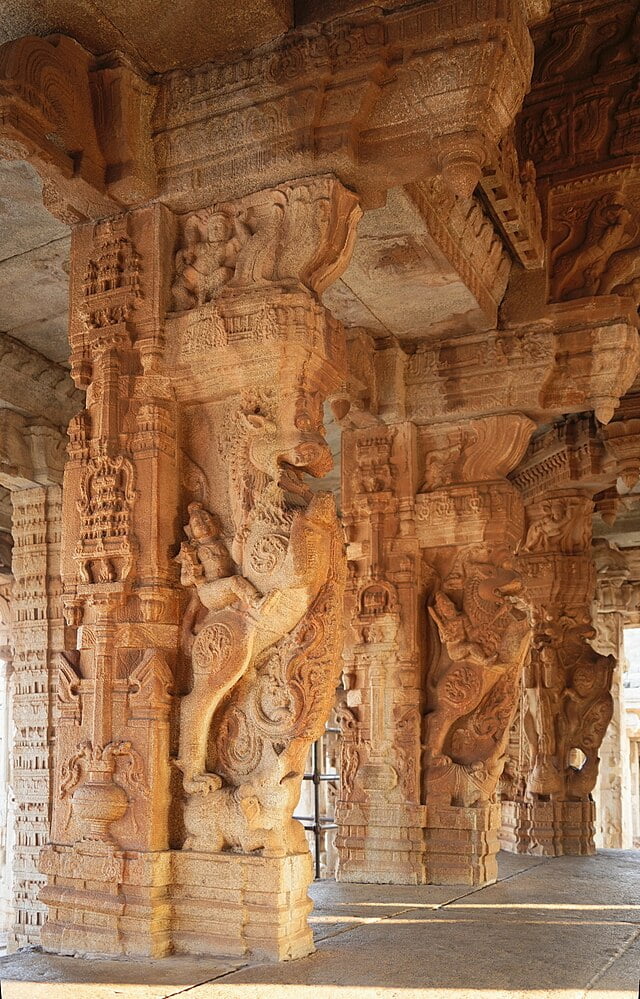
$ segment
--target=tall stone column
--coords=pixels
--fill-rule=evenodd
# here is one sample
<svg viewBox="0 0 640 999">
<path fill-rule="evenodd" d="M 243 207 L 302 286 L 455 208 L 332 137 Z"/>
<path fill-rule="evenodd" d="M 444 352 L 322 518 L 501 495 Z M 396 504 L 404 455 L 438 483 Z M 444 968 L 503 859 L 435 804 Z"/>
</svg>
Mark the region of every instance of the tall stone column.
<svg viewBox="0 0 640 999">
<path fill-rule="evenodd" d="M 182 425 L 184 537 L 180 552 L 182 580 L 192 595 L 182 625 L 183 673 L 178 764 L 183 776 L 185 841 L 174 861 L 175 879 L 182 888 L 174 900 L 174 946 L 189 951 L 256 952 L 279 958 L 297 957 L 314 949 L 307 921 L 312 864 L 302 826 L 290 818 L 298 800 L 309 744 L 321 734 L 334 701 L 340 670 L 345 562 L 334 500 L 329 493 L 310 489 L 309 480 L 329 473 L 333 464 L 323 428 L 323 401 L 343 386 L 346 374 L 344 332 L 320 304 L 318 295 L 346 265 L 360 212 L 355 197 L 330 177 L 317 177 L 281 186 L 181 218 L 172 295 L 173 314 L 167 323 L 175 387 L 183 415 Z"/>
<path fill-rule="evenodd" d="M 527 831 L 527 852 L 550 856 L 594 853 L 594 808 L 592 796 L 599 768 L 599 749 L 612 715 L 611 683 L 615 659 L 598 654 L 590 644 L 596 634 L 591 622 L 591 607 L 595 591 L 595 570 L 591 552 L 592 495 L 601 487 L 606 457 L 589 419 L 567 419 L 535 441 L 514 478 L 527 500 L 527 532 L 518 559 L 532 613 L 534 631 L 531 659 L 525 671 L 526 704 L 524 722 L 531 763 L 524 799 L 519 805 Z"/>
<path fill-rule="evenodd" d="M 426 708 L 422 780 L 427 812 L 425 863 L 429 882 L 481 884 L 495 879 L 500 810 L 495 793 L 519 696 L 521 670 L 529 649 L 530 631 L 527 615 L 519 603 L 522 586 L 514 561 L 514 551 L 522 536 L 524 511 L 520 494 L 505 477 L 520 461 L 535 425 L 528 418 L 515 413 L 420 429 L 422 479 L 416 501 L 418 538 L 428 570 L 428 609 L 430 625 L 426 679 Z"/>
<path fill-rule="evenodd" d="M 596 831 L 595 836 L 596 846 L 614 849 L 632 849 L 633 843 L 631 797 L 631 746 L 626 727 L 623 680 L 627 666 L 624 653 L 623 634 L 627 607 L 633 610 L 634 586 L 626 583 L 630 570 L 623 552 L 599 537 L 593 541 L 593 552 L 597 574 L 596 593 L 593 609 L 593 621 L 596 632 L 593 645 L 600 654 L 613 656 L 615 660 L 611 688 L 613 714 L 603 739 L 600 751 L 601 762 L 594 793 Z"/>
<path fill-rule="evenodd" d="M 318 295 L 345 265 L 359 214 L 356 199 L 332 179 L 322 176 L 176 216 L 158 204 L 74 231 L 72 252 L 71 305 L 72 372 L 87 389 L 87 409 L 72 422 L 64 494 L 63 576 L 66 611 L 77 638 L 59 659 L 56 784 L 51 844 L 40 860 L 49 882 L 40 895 L 50 909 L 42 941 L 51 949 L 163 955 L 171 950 L 294 957 L 312 950 L 307 889 L 313 871 L 302 826 L 292 820 L 309 744 L 320 733 L 332 704 L 339 671 L 340 623 L 344 565 L 333 498 L 309 488 L 305 475 L 322 476 L 332 467 L 322 423 L 322 401 L 344 382 L 344 333 L 320 305 Z"/>
<path fill-rule="evenodd" d="M 62 517 L 61 491 L 59 485 L 37 486 L 12 490 L 13 522 L 13 558 L 12 619 L 13 669 L 11 680 L 11 720 L 13 729 L 10 774 L 14 803 L 12 906 L 14 921 L 9 933 L 9 949 L 40 944 L 46 910 L 38 895 L 44 880 L 38 868 L 39 855 L 49 838 L 51 817 L 53 742 L 51 703 L 55 680 L 55 659 L 64 642 L 60 573 L 60 552 Z"/>
<path fill-rule="evenodd" d="M 424 657 L 424 588 L 415 522 L 416 428 L 408 422 L 355 429 L 343 432 L 343 517 L 349 541 L 350 572 L 347 589 L 344 681 L 346 692 L 337 714 L 343 730 L 340 800 L 335 814 L 340 829 L 336 841 L 340 854 L 338 880 L 416 884 L 424 882 L 424 838 L 425 808 L 421 801 L 420 772 L 423 661 Z"/>
<path fill-rule="evenodd" d="M 72 236 L 70 302 L 71 367 L 77 384 L 87 389 L 87 407 L 71 421 L 64 487 L 62 578 L 69 633 L 65 652 L 58 657 L 54 803 L 50 846 L 41 854 L 40 869 L 49 879 L 40 897 L 50 907 L 41 940 L 50 950 L 147 953 L 160 955 L 170 950 L 168 884 L 170 880 L 169 831 L 170 738 L 169 721 L 180 607 L 172 549 L 177 511 L 177 439 L 176 408 L 163 358 L 163 268 L 169 212 L 158 206 L 76 228 Z"/>
</svg>

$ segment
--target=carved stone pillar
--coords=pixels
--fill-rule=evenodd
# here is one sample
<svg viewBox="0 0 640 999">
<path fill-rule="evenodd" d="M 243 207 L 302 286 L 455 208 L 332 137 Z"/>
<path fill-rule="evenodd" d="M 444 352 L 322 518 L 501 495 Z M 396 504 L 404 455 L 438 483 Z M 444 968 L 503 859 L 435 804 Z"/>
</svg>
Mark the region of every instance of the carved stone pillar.
<svg viewBox="0 0 640 999">
<path fill-rule="evenodd" d="M 506 477 L 523 455 L 534 425 L 528 418 L 515 413 L 419 429 L 422 474 L 416 504 L 418 538 L 428 570 L 428 608 L 430 623 L 426 677 L 426 708 L 422 780 L 427 811 L 426 856 L 427 875 L 430 882 L 482 884 L 495 879 L 501 809 L 495 795 L 519 695 L 521 669 L 529 648 L 530 630 L 526 612 L 517 604 L 522 587 L 512 554 L 524 531 L 522 498 Z"/>
<path fill-rule="evenodd" d="M 78 639 L 59 660 L 56 789 L 52 842 L 40 861 L 49 881 L 41 896 L 50 908 L 43 940 L 49 949 L 153 954 L 212 952 L 292 957 L 312 950 L 307 887 L 313 873 L 304 832 L 292 819 L 310 742 L 319 735 L 331 708 L 339 670 L 343 561 L 333 498 L 309 488 L 305 475 L 323 476 L 332 465 L 322 426 L 322 401 L 344 381 L 344 335 L 316 297 L 345 264 L 359 212 L 355 198 L 331 178 L 313 178 L 177 217 L 159 205 L 74 231 L 72 257 L 72 371 L 87 388 L 87 409 L 72 422 L 65 480 L 64 590 L 67 613 Z"/>
<path fill-rule="evenodd" d="M 178 632 L 179 600 L 172 550 L 177 508 L 177 443 L 176 408 L 163 359 L 163 260 L 169 213 L 157 206 L 97 223 L 76 227 L 72 240 L 70 299 L 71 366 L 76 383 L 87 388 L 87 408 L 71 420 L 64 483 L 63 587 L 69 639 L 57 662 L 55 781 L 51 844 L 41 855 L 40 870 L 49 877 L 40 897 L 50 908 L 41 940 L 49 950 L 164 954 L 170 949 L 167 883 L 170 879 L 169 834 L 169 717 Z"/>
<path fill-rule="evenodd" d="M 416 430 L 411 423 L 346 430 L 343 435 L 343 516 L 349 541 L 350 572 L 347 590 L 344 683 L 347 692 L 337 714 L 343 730 L 340 800 L 335 814 L 340 829 L 336 842 L 340 852 L 338 880 L 385 883 L 423 883 L 425 879 L 423 851 L 425 808 L 421 802 L 420 773 L 422 694 L 422 664 L 424 657 L 424 613 L 419 605 L 424 593 L 415 521 Z"/>
<path fill-rule="evenodd" d="M 13 733 L 10 780 L 14 798 L 13 861 L 13 924 L 9 932 L 9 949 L 40 944 L 46 909 L 37 896 L 44 880 L 38 869 L 39 853 L 49 839 L 52 792 L 52 753 L 51 694 L 55 681 L 55 657 L 64 644 L 60 573 L 60 552 L 62 517 L 61 492 L 59 486 L 36 486 L 12 490 L 13 532 L 12 644 L 14 653 L 11 692 Z"/>
<path fill-rule="evenodd" d="M 614 849 L 632 849 L 633 843 L 631 796 L 631 747 L 626 725 L 626 714 L 623 693 L 623 677 L 627 665 L 624 654 L 623 635 L 626 608 L 634 610 L 634 587 L 626 583 L 631 572 L 623 551 L 601 538 L 594 539 L 592 548 L 597 572 L 596 597 L 593 608 L 593 621 L 596 632 L 594 646 L 601 654 L 613 656 L 616 662 L 612 678 L 611 690 L 613 714 L 600 748 L 601 761 L 596 785 L 593 792 L 596 825 L 595 836 L 596 846 Z"/>
<path fill-rule="evenodd" d="M 175 388 L 182 408 L 183 495 L 187 524 L 180 554 L 182 580 L 192 593 L 182 626 L 183 671 L 178 765 L 183 774 L 185 841 L 174 857 L 174 874 L 181 891 L 174 898 L 174 945 L 184 951 L 256 952 L 279 958 L 298 957 L 314 949 L 307 919 L 312 866 L 303 827 L 291 817 L 298 799 L 309 744 L 320 735 L 333 704 L 339 676 L 345 563 L 334 501 L 328 492 L 310 490 L 307 477 L 323 477 L 333 467 L 323 428 L 323 401 L 343 385 L 345 377 L 345 335 L 316 297 L 345 267 L 360 212 L 355 197 L 330 177 L 318 177 L 282 186 L 181 218 L 172 295 L 174 312 L 167 323 Z"/>
<path fill-rule="evenodd" d="M 598 751 L 612 714 L 611 681 L 615 660 L 597 653 L 590 644 L 595 635 L 591 622 L 591 606 L 595 589 L 595 572 L 591 552 L 592 495 L 599 489 L 605 462 L 604 450 L 587 419 L 566 420 L 535 442 L 514 478 L 527 499 L 527 532 L 518 560 L 532 612 L 534 632 L 531 659 L 525 671 L 526 700 L 524 722 L 531 763 L 524 797 L 518 805 L 528 834 L 520 846 L 526 852 L 550 856 L 594 853 L 594 807 L 591 795 L 598 775 Z"/>
</svg>

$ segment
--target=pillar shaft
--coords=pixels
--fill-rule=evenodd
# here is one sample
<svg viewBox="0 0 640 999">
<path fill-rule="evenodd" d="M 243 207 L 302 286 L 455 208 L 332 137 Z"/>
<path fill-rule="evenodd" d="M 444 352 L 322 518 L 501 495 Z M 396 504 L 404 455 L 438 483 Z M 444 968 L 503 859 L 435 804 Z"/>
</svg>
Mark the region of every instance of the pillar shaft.
<svg viewBox="0 0 640 999">
<path fill-rule="evenodd" d="M 527 532 L 518 560 L 531 610 L 534 630 L 531 659 L 525 671 L 524 731 L 527 739 L 530 764 L 524 793 L 516 809 L 527 834 L 519 842 L 519 850 L 543 855 L 588 854 L 595 852 L 593 791 L 598 774 L 599 749 L 612 716 L 611 682 L 615 659 L 596 653 L 591 643 L 596 634 L 591 622 L 591 607 L 595 592 L 596 576 L 591 550 L 592 497 L 602 476 L 604 453 L 590 421 L 569 419 L 536 441 L 515 477 L 527 497 Z"/>
<path fill-rule="evenodd" d="M 340 853 L 338 880 L 389 883 L 422 883 L 425 879 L 423 853 L 425 811 L 420 793 L 420 759 L 424 641 L 423 586 L 415 520 L 415 427 L 407 423 L 346 431 L 343 435 L 343 513 L 349 540 L 350 572 L 347 590 L 344 683 L 346 690 L 338 715 L 343 731 L 340 800 L 335 814 L 339 827 L 337 843 Z"/>
<path fill-rule="evenodd" d="M 526 614 L 519 602 L 522 585 L 512 557 L 523 528 L 523 507 L 518 492 L 504 477 L 522 457 L 534 425 L 520 414 L 475 419 L 458 425 L 422 430 L 424 477 L 417 508 L 423 556 L 429 568 L 428 611 L 430 619 L 429 650 L 425 680 L 426 706 L 422 782 L 427 811 L 426 866 L 430 882 L 482 884 L 495 879 L 500 809 L 496 793 L 519 696 L 521 670 L 529 648 L 530 632 Z"/>
</svg>

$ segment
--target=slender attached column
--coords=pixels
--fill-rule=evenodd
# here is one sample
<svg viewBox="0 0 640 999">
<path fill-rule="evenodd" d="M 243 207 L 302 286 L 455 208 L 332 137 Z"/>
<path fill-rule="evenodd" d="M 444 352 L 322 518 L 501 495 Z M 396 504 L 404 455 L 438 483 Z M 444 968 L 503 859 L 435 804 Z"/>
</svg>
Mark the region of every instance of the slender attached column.
<svg viewBox="0 0 640 999">
<path fill-rule="evenodd" d="M 340 854 L 338 881 L 417 884 L 424 882 L 424 836 L 425 808 L 421 802 L 420 771 L 424 639 L 423 614 L 424 590 L 415 521 L 416 430 L 410 423 L 345 431 L 343 435 L 343 516 L 349 540 L 350 573 L 347 590 L 344 682 L 346 693 L 337 713 L 343 729 L 340 799 L 335 815 L 340 829 L 336 841 Z"/>
<path fill-rule="evenodd" d="M 176 407 L 163 356 L 163 251 L 171 230 L 168 211 L 156 206 L 99 223 L 77 227 L 72 236 L 70 341 L 72 372 L 78 384 L 87 388 L 87 408 L 71 421 L 64 484 L 63 585 L 69 640 L 58 660 L 54 798 L 51 843 L 42 854 L 39 868 L 49 881 L 39 895 L 49 908 L 41 942 L 49 949 L 65 952 L 165 954 L 170 950 L 170 747 L 169 714 L 177 647 L 180 601 L 172 550 L 176 531 L 178 458 Z"/>
<path fill-rule="evenodd" d="M 38 896 L 45 879 L 38 869 L 39 853 L 49 839 L 52 795 L 52 739 L 51 694 L 55 678 L 55 658 L 64 643 L 60 574 L 60 555 L 62 512 L 60 486 L 37 486 L 12 490 L 13 532 L 12 644 L 14 648 L 11 699 L 12 742 L 10 780 L 14 801 L 12 906 L 14 921 L 9 933 L 9 949 L 39 944 L 46 911 Z"/>
<path fill-rule="evenodd" d="M 601 761 L 594 793 L 596 831 L 595 846 L 613 849 L 633 849 L 631 759 L 631 746 L 626 725 L 623 681 L 627 665 L 624 652 L 623 635 L 627 608 L 634 611 L 635 587 L 625 582 L 631 573 L 624 552 L 600 538 L 593 541 L 593 551 L 597 573 L 596 596 L 593 608 L 593 621 L 596 632 L 594 646 L 601 654 L 613 656 L 616 664 L 613 671 L 611 690 L 613 714 L 600 748 Z"/>
<path fill-rule="evenodd" d="M 526 417 L 518 414 L 481 418 L 456 425 L 420 428 L 420 449 L 423 473 L 416 505 L 418 536 L 428 570 L 428 611 L 430 623 L 426 677 L 426 708 L 422 780 L 427 811 L 426 864 L 429 882 L 481 884 L 495 880 L 500 810 L 496 792 L 519 695 L 521 670 L 529 648 L 530 629 L 526 613 L 518 604 L 522 585 L 512 556 L 523 532 L 523 505 L 519 493 L 505 478 L 524 453 L 534 426 Z"/>
<path fill-rule="evenodd" d="M 595 635 L 591 622 L 591 607 L 595 591 L 595 570 L 591 550 L 592 498 L 602 471 L 603 452 L 587 419 L 565 421 L 535 441 L 515 478 L 527 497 L 527 532 L 518 560 L 532 611 L 534 631 L 531 659 L 525 671 L 526 704 L 524 722 L 531 762 L 524 798 L 519 805 L 527 832 L 526 852 L 550 856 L 594 853 L 594 808 L 592 795 L 599 769 L 599 748 L 612 716 L 611 682 L 615 659 L 598 654 L 590 644 Z"/>
</svg>

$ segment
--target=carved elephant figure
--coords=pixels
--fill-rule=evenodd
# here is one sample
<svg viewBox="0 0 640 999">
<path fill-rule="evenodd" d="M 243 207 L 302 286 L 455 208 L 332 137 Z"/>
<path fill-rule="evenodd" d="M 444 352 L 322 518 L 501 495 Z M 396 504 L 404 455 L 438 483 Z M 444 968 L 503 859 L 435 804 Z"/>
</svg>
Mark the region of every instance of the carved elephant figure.
<svg viewBox="0 0 640 999">
<path fill-rule="evenodd" d="M 222 780 L 216 775 L 209 775 L 209 783 L 202 786 L 202 793 L 189 795 L 184 812 L 184 822 L 188 834 L 182 849 L 193 851 L 200 850 L 218 852 L 226 850 L 247 853 L 262 851 L 272 855 L 282 854 L 286 852 L 305 852 L 307 848 L 305 834 L 299 823 L 288 820 L 289 828 L 283 828 L 281 810 L 264 807 L 260 800 L 260 791 L 251 783 L 234 786 L 222 786 Z"/>
</svg>

